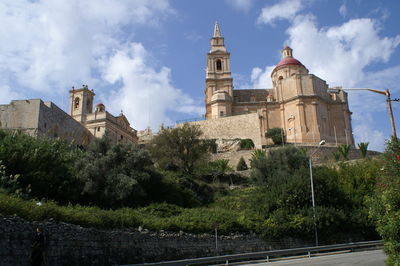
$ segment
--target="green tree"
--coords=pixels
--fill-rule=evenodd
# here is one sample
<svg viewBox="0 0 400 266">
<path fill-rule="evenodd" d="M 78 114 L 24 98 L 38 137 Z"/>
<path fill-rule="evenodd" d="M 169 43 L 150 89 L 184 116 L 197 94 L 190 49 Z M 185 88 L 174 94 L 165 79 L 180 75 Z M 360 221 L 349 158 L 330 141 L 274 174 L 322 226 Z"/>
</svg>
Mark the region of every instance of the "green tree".
<svg viewBox="0 0 400 266">
<path fill-rule="evenodd" d="M 74 175 L 74 161 L 82 156 L 83 152 L 75 148 L 68 145 L 61 140 L 57 140 L 44 138 L 35 138 L 20 132 L 12 132 L 0 131 L 0 159 L 5 167 L 6 176 L 14 175 L 19 175 L 14 186 L 18 186 L 18 192 L 28 197 L 52 199 L 64 203 L 73 202 L 78 199 L 81 185 Z"/>
<path fill-rule="evenodd" d="M 247 170 L 248 168 L 248 167 L 243 157 L 241 157 L 236 167 L 236 170 L 239 171 Z"/>
<path fill-rule="evenodd" d="M 283 129 L 281 128 L 270 128 L 265 134 L 266 137 L 271 138 L 274 143 L 274 144 L 278 145 L 282 144 L 284 140 L 284 136 Z"/>
<path fill-rule="evenodd" d="M 305 151 L 292 146 L 288 146 L 280 149 L 271 149 L 265 157 L 261 157 L 253 162 L 252 177 L 256 185 L 256 189 L 253 194 L 251 208 L 257 213 L 262 215 L 264 222 L 258 225 L 258 229 L 265 237 L 279 238 L 289 235 L 312 239 L 313 235 L 313 212 L 311 200 L 310 178 L 308 157 Z M 353 211 L 345 208 L 346 204 L 345 197 L 338 184 L 338 175 L 335 168 L 321 167 L 314 167 L 314 185 L 317 220 L 317 224 L 321 239 L 326 239 L 339 233 L 358 232 L 354 222 L 348 218 Z"/>
<path fill-rule="evenodd" d="M 284 182 L 287 178 L 294 174 L 295 170 L 308 167 L 308 157 L 304 151 L 292 146 L 289 146 L 276 149 L 271 149 L 266 156 L 253 156 L 251 163 L 252 169 L 253 167 L 252 176 L 254 181 L 259 184 L 265 184 L 271 180 L 275 180 L 280 182 Z"/>
<path fill-rule="evenodd" d="M 376 221 L 377 230 L 384 242 L 384 250 L 388 256 L 387 265 L 400 265 L 400 203 L 400 141 L 393 138 L 386 143 L 386 149 L 384 155 L 384 165 L 381 171 L 376 188 L 376 194 L 369 202 L 371 206 L 370 211 L 371 215 Z"/>
<path fill-rule="evenodd" d="M 365 158 L 367 155 L 369 142 L 360 142 L 362 143 L 358 143 L 358 147 L 362 156 L 362 158 Z"/>
<path fill-rule="evenodd" d="M 84 157 L 76 162 L 77 176 L 84 185 L 81 193 L 85 204 L 93 204 L 108 208 L 114 208 L 124 206 L 136 206 L 153 201 L 158 197 L 157 193 L 157 189 L 161 184 L 161 175 L 154 170 L 153 163 L 147 150 L 141 149 L 135 146 L 126 144 L 119 144 L 112 146 L 106 134 L 103 138 L 94 140 Z"/>
<path fill-rule="evenodd" d="M 223 174 L 225 173 L 233 170 L 231 166 L 229 164 L 229 160 L 225 159 L 220 159 L 218 160 L 217 160 L 210 162 L 210 164 L 214 172 L 220 173 Z"/>
<path fill-rule="evenodd" d="M 348 158 L 351 146 L 349 145 L 343 144 L 338 147 L 338 151 L 346 161 L 347 160 L 350 158 Z"/>
<path fill-rule="evenodd" d="M 209 147 L 208 143 L 200 138 L 202 135 L 202 131 L 196 126 L 185 123 L 182 127 L 162 130 L 153 140 L 150 149 L 151 154 L 160 168 L 165 169 L 175 169 L 180 171 L 185 174 L 190 175 L 194 173 L 196 166 L 204 160 L 207 156 Z"/>
</svg>

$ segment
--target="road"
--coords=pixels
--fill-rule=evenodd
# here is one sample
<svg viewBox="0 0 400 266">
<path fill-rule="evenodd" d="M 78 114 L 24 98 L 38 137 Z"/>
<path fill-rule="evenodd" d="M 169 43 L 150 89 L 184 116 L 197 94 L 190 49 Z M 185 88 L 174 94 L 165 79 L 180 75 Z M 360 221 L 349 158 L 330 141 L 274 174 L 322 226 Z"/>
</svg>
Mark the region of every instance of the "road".
<svg viewBox="0 0 400 266">
<path fill-rule="evenodd" d="M 330 266 L 351 266 L 355 265 L 370 266 L 383 266 L 386 264 L 384 262 L 387 257 L 382 250 L 375 250 L 371 251 L 365 251 L 349 253 L 345 253 L 332 255 L 328 255 L 308 258 L 290 259 L 282 261 L 278 261 L 266 263 L 259 263 L 247 264 L 245 265 L 258 266 L 315 266 L 319 265 Z"/>
</svg>

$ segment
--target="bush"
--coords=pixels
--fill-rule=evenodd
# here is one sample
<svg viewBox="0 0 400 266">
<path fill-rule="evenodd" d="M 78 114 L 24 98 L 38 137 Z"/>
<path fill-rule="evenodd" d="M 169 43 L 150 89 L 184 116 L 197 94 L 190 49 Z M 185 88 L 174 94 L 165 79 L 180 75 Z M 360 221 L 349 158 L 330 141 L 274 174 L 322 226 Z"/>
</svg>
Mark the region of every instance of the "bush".
<svg viewBox="0 0 400 266">
<path fill-rule="evenodd" d="M 240 139 L 240 149 L 246 150 L 253 149 L 255 147 L 254 143 L 252 139 Z"/>
<path fill-rule="evenodd" d="M 385 252 L 388 256 L 387 265 L 400 265 L 400 218 L 400 165 L 400 140 L 393 138 L 386 143 L 386 149 L 384 155 L 384 165 L 380 173 L 378 182 L 376 188 L 376 195 L 369 200 L 371 216 L 375 219 L 378 232 L 383 239 Z"/>
<path fill-rule="evenodd" d="M 203 141 L 205 142 L 205 144 L 207 147 L 208 152 L 213 153 L 217 153 L 218 151 L 218 146 L 216 142 L 216 139 L 207 139 Z"/>
<path fill-rule="evenodd" d="M 64 142 L 59 140 L 40 138 L 35 138 L 19 132 L 10 132 L 0 131 L 0 159 L 5 167 L 6 176 L 14 175 L 13 176 L 19 175 L 12 188 L 3 182 L 1 185 L 9 191 L 13 190 L 30 197 L 53 199 L 60 202 L 65 203 L 77 200 L 82 187 L 82 184 L 75 178 L 74 171 L 74 161 L 82 157 L 84 152 L 68 145 Z"/>
<path fill-rule="evenodd" d="M 243 171 L 248 169 L 248 167 L 243 157 L 241 157 L 236 167 L 236 170 L 239 171 Z"/>
<path fill-rule="evenodd" d="M 81 192 L 84 204 L 93 204 L 107 208 L 113 208 L 127 206 L 133 207 L 156 201 L 159 196 L 157 192 L 161 186 L 161 175 L 153 168 L 153 163 L 147 150 L 140 149 L 134 146 L 126 144 L 118 144 L 112 147 L 106 133 L 103 138 L 94 140 L 83 158 L 77 161 L 76 166 L 77 176 L 84 186 Z"/>
<path fill-rule="evenodd" d="M 362 158 L 365 158 L 367 155 L 369 142 L 360 142 L 362 143 L 358 143 L 358 145 Z"/>
<path fill-rule="evenodd" d="M 252 170 L 252 177 L 254 181 L 258 184 L 262 185 L 273 180 L 283 182 L 293 174 L 297 170 L 301 168 L 308 168 L 308 158 L 305 152 L 295 147 L 291 146 L 275 149 L 269 151 L 267 156 L 265 156 L 265 151 L 254 152 L 251 162 Z"/>
<path fill-rule="evenodd" d="M 200 138 L 203 133 L 198 127 L 186 123 L 181 127 L 162 130 L 152 141 L 150 151 L 152 156 L 156 161 L 159 167 L 164 170 L 173 169 L 178 170 L 187 175 L 192 175 L 199 163 L 207 157 L 210 144 Z"/>
<path fill-rule="evenodd" d="M 349 145 L 343 144 L 338 147 L 338 151 L 344 159 L 345 160 L 349 160 L 349 158 L 348 157 L 351 146 Z"/>
<path fill-rule="evenodd" d="M 285 135 L 284 137 L 284 132 L 282 128 L 270 128 L 265 134 L 265 135 L 267 138 L 271 138 L 274 143 L 274 144 L 279 145 L 283 143 L 284 141 Z"/>
</svg>

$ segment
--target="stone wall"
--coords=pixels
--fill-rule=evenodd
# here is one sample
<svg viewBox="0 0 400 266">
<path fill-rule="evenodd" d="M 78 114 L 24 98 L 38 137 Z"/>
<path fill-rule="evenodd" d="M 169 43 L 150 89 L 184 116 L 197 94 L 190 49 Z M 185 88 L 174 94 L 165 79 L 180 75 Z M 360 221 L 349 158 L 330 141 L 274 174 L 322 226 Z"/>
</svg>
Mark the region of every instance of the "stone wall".
<svg viewBox="0 0 400 266">
<path fill-rule="evenodd" d="M 241 150 L 237 151 L 221 153 L 212 154 L 212 160 L 225 159 L 229 160 L 229 165 L 234 169 L 236 169 L 237 164 L 241 157 L 243 157 L 250 168 L 250 160 L 254 151 L 255 150 Z M 334 160 L 333 153 L 337 151 L 337 147 L 327 146 L 322 146 L 313 156 L 313 162 L 318 164 L 323 162 L 332 161 Z M 351 149 L 349 153 L 349 160 L 360 159 L 361 155 L 360 150 L 356 149 Z M 314 146 L 296 146 L 298 147 L 306 149 L 308 154 L 312 153 L 317 148 Z M 380 152 L 372 151 L 368 151 L 367 156 L 376 156 L 380 154 Z M 274 150 L 275 148 L 269 148 Z"/>
<path fill-rule="evenodd" d="M 59 137 L 71 143 L 86 145 L 91 141 L 92 136 L 88 130 L 78 122 L 53 103 L 51 102 L 44 102 L 39 99 L 32 99 L 30 100 L 15 100 L 7 105 L 0 105 L 0 128 L 14 130 L 20 130 L 32 136 L 43 136 L 53 138 Z"/>
<path fill-rule="evenodd" d="M 47 265 L 57 266 L 62 265 L 108 265 L 149 262 L 211 256 L 221 254 L 230 254 L 250 252 L 293 247 L 307 246 L 306 242 L 290 239 L 267 243 L 254 235 L 236 234 L 218 237 L 218 253 L 215 247 L 215 236 L 208 234 L 196 235 L 184 233 L 158 232 L 149 232 L 145 230 L 106 231 L 88 228 L 52 221 L 40 223 L 26 221 L 18 217 L 0 217 L 0 265 L 7 266 L 27 265 L 30 252 L 30 247 L 36 226 L 43 226 L 46 240 L 46 255 Z"/>
<path fill-rule="evenodd" d="M 194 125 L 198 125 L 203 132 L 203 137 L 209 139 L 232 139 L 239 138 L 244 139 L 248 138 L 252 139 L 256 147 L 261 148 L 261 136 L 260 121 L 259 117 L 257 113 L 249 113 L 251 114 L 246 114 L 226 117 L 222 117 L 217 119 L 213 119 L 200 121 L 191 122 L 188 124 Z"/>
</svg>

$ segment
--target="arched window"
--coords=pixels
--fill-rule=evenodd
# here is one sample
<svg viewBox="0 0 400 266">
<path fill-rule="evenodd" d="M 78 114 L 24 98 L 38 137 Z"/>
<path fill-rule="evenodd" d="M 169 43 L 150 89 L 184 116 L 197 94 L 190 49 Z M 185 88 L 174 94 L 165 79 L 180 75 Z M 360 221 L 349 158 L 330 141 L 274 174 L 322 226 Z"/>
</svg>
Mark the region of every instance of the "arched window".
<svg viewBox="0 0 400 266">
<path fill-rule="evenodd" d="M 78 108 L 79 107 L 79 103 L 80 101 L 79 97 L 76 97 L 74 101 L 74 108 Z"/>
<path fill-rule="evenodd" d="M 216 67 L 217 71 L 221 71 L 222 69 L 222 63 L 220 59 L 219 58 L 216 62 Z"/>
</svg>

